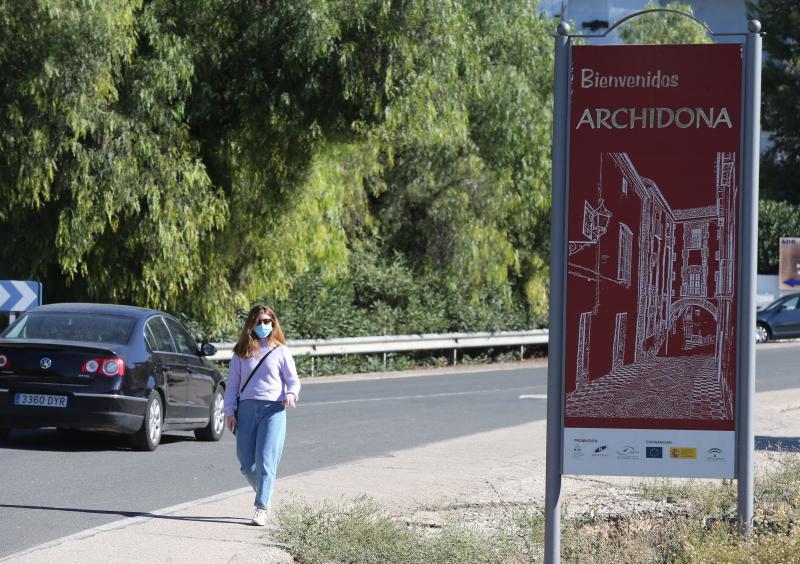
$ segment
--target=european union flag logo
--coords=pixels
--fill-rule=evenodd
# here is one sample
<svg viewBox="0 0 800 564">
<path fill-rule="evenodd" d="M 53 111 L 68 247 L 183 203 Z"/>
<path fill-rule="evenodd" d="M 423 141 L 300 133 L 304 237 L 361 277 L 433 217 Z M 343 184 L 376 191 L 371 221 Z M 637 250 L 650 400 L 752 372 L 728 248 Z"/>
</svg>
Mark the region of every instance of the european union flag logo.
<svg viewBox="0 0 800 564">
<path fill-rule="evenodd" d="M 648 446 L 646 449 L 646 458 L 663 458 L 663 447 Z"/>
</svg>

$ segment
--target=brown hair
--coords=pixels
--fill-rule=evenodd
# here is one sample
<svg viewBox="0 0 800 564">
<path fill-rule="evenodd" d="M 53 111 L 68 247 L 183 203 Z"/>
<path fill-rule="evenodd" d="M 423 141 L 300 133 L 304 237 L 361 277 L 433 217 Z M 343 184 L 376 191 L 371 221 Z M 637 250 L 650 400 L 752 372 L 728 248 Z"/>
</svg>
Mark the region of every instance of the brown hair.
<svg viewBox="0 0 800 564">
<path fill-rule="evenodd" d="M 259 349 L 259 339 L 255 336 L 253 331 L 257 320 L 262 313 L 265 313 L 271 317 L 273 329 L 268 338 L 269 347 L 273 347 L 279 344 L 286 345 L 285 338 L 281 328 L 280 323 L 276 315 L 272 309 L 263 305 L 255 305 L 249 312 L 244 326 L 240 334 L 239 340 L 234 347 L 233 352 L 241 358 L 248 358 L 254 356 Z"/>
</svg>

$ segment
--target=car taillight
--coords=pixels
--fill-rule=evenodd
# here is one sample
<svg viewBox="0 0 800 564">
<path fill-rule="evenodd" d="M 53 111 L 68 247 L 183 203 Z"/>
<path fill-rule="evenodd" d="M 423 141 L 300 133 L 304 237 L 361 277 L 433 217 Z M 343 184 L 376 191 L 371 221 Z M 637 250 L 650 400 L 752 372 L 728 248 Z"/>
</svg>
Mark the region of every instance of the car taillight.
<svg viewBox="0 0 800 564">
<path fill-rule="evenodd" d="M 104 359 L 101 370 L 104 375 L 109 376 L 124 375 L 124 362 L 119 358 L 112 358 L 108 359 Z"/>
<path fill-rule="evenodd" d="M 85 374 L 100 374 L 111 377 L 116 376 L 123 376 L 125 373 L 125 365 L 123 359 L 116 357 L 110 358 L 97 358 L 86 361 L 82 367 L 81 372 Z"/>
<path fill-rule="evenodd" d="M 11 368 L 11 364 L 10 361 L 7 356 L 3 355 L 0 355 L 0 369 L 6 369 Z"/>
</svg>

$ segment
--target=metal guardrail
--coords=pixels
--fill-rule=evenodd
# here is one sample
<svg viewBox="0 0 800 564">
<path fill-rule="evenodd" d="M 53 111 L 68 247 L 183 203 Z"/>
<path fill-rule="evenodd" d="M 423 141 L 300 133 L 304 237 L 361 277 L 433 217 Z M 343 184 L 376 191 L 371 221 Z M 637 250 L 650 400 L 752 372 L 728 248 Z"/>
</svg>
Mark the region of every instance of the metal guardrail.
<svg viewBox="0 0 800 564">
<path fill-rule="evenodd" d="M 538 330 L 498 332 L 430 334 L 359 337 L 333 339 L 297 340 L 288 340 L 287 344 L 291 349 L 294 356 L 312 355 L 312 374 L 313 372 L 313 357 L 353 354 L 370 354 L 383 353 L 385 365 L 387 353 L 426 350 L 453 350 L 453 363 L 457 363 L 457 349 L 502 346 L 520 346 L 522 355 L 526 345 L 548 343 L 548 329 L 536 329 Z M 213 343 L 217 348 L 217 353 L 209 359 L 219 361 L 228 361 L 232 358 L 234 343 Z"/>
</svg>

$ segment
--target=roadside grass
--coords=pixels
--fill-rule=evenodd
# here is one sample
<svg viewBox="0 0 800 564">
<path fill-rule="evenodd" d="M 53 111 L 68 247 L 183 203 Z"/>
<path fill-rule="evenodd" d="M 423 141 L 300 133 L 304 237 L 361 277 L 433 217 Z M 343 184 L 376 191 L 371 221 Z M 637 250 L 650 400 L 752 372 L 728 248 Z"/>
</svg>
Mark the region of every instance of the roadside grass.
<svg viewBox="0 0 800 564">
<path fill-rule="evenodd" d="M 311 357 L 310 355 L 296 355 L 295 360 L 298 373 L 301 377 L 322 377 L 331 375 L 354 374 L 372 372 L 401 371 L 424 368 L 440 368 L 453 365 L 453 349 L 407 353 L 365 354 L 349 354 L 334 356 Z M 546 346 L 538 345 L 527 345 L 522 352 L 519 346 L 508 346 L 488 347 L 484 349 L 468 350 L 459 349 L 457 353 L 457 365 L 487 365 L 511 362 L 518 362 L 546 357 Z"/>
<path fill-rule="evenodd" d="M 457 525 L 448 526 L 437 531 L 414 528 L 386 512 L 379 503 L 368 497 L 360 497 L 341 504 L 324 503 L 318 507 L 303 505 L 290 506 L 281 511 L 278 518 L 277 540 L 287 547 L 297 562 L 312 564 L 332 562 L 359 563 L 384 563 L 388 564 L 412 562 L 435 564 L 449 562 L 479 563 L 504 562 L 508 561 L 501 547 L 486 544 L 480 534 Z"/>
<path fill-rule="evenodd" d="M 599 517 L 594 514 L 562 515 L 561 559 L 566 563 L 756 563 L 800 563 L 800 457 L 795 453 L 771 453 L 756 483 L 755 516 L 752 533 L 747 539 L 739 535 L 736 523 L 736 487 L 733 481 L 658 480 L 641 482 L 634 490 L 632 504 L 644 504 Z M 468 512 L 443 508 L 440 522 L 424 524 L 410 522 L 392 514 L 370 497 L 360 497 L 339 504 L 327 503 L 316 506 L 297 504 L 286 507 L 278 514 L 276 540 L 286 547 L 297 562 L 310 564 L 321 563 L 459 563 L 468 564 L 541 562 L 543 557 L 544 519 L 541 511 L 530 505 L 495 503 Z M 665 510 L 653 511 L 654 504 Z"/>
<path fill-rule="evenodd" d="M 656 501 L 664 501 L 668 503 L 672 503 L 682 500 L 690 499 L 697 489 L 698 485 L 696 481 L 690 479 L 678 481 L 658 478 L 660 479 L 647 480 L 639 484 L 639 490 L 638 494 L 645 499 Z"/>
</svg>

